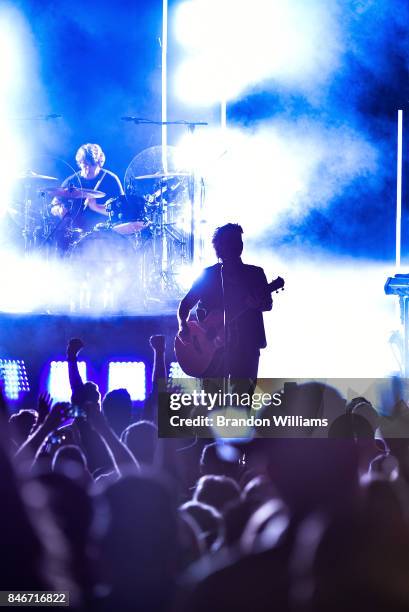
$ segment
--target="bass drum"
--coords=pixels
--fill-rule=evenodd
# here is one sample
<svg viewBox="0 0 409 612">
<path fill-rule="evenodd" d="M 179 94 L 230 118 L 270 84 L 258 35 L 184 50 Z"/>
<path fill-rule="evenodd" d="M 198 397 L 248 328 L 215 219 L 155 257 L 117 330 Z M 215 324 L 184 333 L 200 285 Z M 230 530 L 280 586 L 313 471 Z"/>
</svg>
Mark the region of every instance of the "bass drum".
<svg viewBox="0 0 409 612">
<path fill-rule="evenodd" d="M 68 252 L 69 265 L 72 282 L 71 299 L 71 310 L 76 311 L 101 312 L 101 311 L 120 312 L 132 309 L 135 305 L 138 283 L 138 258 L 137 249 L 132 239 L 116 233 L 109 228 L 104 226 L 87 233 L 71 246 Z"/>
</svg>

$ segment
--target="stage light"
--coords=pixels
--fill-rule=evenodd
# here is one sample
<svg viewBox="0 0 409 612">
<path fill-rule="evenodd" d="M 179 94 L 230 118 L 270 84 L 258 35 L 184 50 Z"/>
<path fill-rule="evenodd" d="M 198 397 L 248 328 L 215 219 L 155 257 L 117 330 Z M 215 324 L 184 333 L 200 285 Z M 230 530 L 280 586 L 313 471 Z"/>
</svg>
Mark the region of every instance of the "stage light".
<svg viewBox="0 0 409 612">
<path fill-rule="evenodd" d="M 191 377 L 184 373 L 180 366 L 178 362 L 171 362 L 169 366 L 169 371 L 168 376 L 169 384 L 171 384 L 172 385 L 175 380 L 180 379 L 190 379 Z"/>
<path fill-rule="evenodd" d="M 19 395 L 23 392 L 29 392 L 30 388 L 28 380 L 24 361 L 20 360 L 0 359 L 0 380 L 2 381 L 6 398 L 10 400 L 19 400 Z"/>
<path fill-rule="evenodd" d="M 70 402 L 72 393 L 69 380 L 68 367 L 68 361 L 51 361 L 48 379 L 48 391 L 54 401 L 59 401 Z M 84 382 L 86 381 L 86 362 L 78 362 L 78 367 L 81 377 Z"/>
<path fill-rule="evenodd" d="M 108 391 L 110 391 L 121 388 L 127 389 L 131 397 L 132 401 L 144 401 L 146 398 L 146 379 L 145 364 L 142 362 L 121 362 L 110 362 L 108 369 Z"/>
<path fill-rule="evenodd" d="M 249 87 L 268 79 L 274 79 L 276 86 L 295 87 L 307 93 L 325 82 L 331 73 L 339 67 L 339 57 L 343 50 L 342 37 L 335 13 L 328 4 L 319 0 L 306 3 L 284 0 L 251 0 L 190 0 L 179 5 L 175 14 L 175 35 L 187 54 L 176 76 L 175 87 L 179 96 L 186 102 L 202 106 L 218 102 L 223 99 L 234 99 Z"/>
<path fill-rule="evenodd" d="M 190 376 L 184 373 L 180 366 L 178 362 L 171 362 L 169 366 L 168 377 L 168 388 L 180 392 L 187 393 L 191 393 L 195 390 L 200 388 L 201 383 L 199 379 Z"/>
</svg>

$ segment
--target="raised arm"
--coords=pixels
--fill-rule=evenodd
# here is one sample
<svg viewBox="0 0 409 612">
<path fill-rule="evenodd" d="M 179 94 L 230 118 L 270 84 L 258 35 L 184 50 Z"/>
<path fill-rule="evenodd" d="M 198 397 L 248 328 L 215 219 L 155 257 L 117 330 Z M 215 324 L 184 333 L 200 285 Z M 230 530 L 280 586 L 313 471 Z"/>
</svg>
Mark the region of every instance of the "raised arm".
<svg viewBox="0 0 409 612">
<path fill-rule="evenodd" d="M 69 342 L 67 348 L 67 355 L 69 378 L 71 389 L 73 394 L 81 389 L 84 385 L 79 372 L 78 365 L 78 355 L 84 346 L 82 340 L 77 338 L 72 338 Z"/>
<path fill-rule="evenodd" d="M 88 422 L 91 426 L 101 438 L 109 454 L 116 471 L 121 476 L 124 471 L 131 469 L 139 469 L 139 464 L 125 444 L 123 444 L 109 425 L 101 409 L 100 405 L 96 402 L 87 402 L 86 406 Z"/>
<path fill-rule="evenodd" d="M 154 354 L 152 374 L 152 383 L 154 387 L 159 379 L 166 379 L 167 375 L 166 369 L 165 354 L 166 345 L 165 342 L 165 335 L 154 335 L 150 337 L 149 341 Z"/>
<path fill-rule="evenodd" d="M 66 418 L 67 409 L 70 404 L 64 403 L 56 403 L 52 408 L 42 425 L 35 430 L 35 431 L 24 443 L 17 451 L 16 456 L 34 461 L 37 453 L 40 449 L 48 436 L 62 425 Z"/>
</svg>

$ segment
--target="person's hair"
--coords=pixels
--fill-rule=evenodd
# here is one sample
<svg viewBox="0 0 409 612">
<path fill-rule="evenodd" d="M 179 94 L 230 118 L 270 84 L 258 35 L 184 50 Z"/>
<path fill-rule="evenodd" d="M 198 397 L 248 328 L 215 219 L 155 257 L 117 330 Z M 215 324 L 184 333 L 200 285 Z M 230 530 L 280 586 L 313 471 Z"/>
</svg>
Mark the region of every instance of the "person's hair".
<svg viewBox="0 0 409 612">
<path fill-rule="evenodd" d="M 122 439 L 123 441 L 138 461 L 145 464 L 153 464 L 158 440 L 158 429 L 156 425 L 150 421 L 144 420 L 132 424 L 127 427 L 122 434 Z"/>
<path fill-rule="evenodd" d="M 73 392 L 71 399 L 71 403 L 74 405 L 81 406 L 88 402 L 99 402 L 101 398 L 98 386 L 91 381 L 87 381 L 87 382 Z"/>
<path fill-rule="evenodd" d="M 243 249 L 243 243 L 242 238 L 243 230 L 241 226 L 237 224 L 230 223 L 216 228 L 212 238 L 212 243 L 216 253 L 217 257 L 223 259 L 226 255 L 236 257 L 240 257 Z"/>
<path fill-rule="evenodd" d="M 52 471 L 60 471 L 60 466 L 63 464 L 68 462 L 78 464 L 81 469 L 87 470 L 87 460 L 81 448 L 75 445 L 65 445 L 58 449 L 53 457 L 52 466 Z M 63 468 L 61 472 L 66 472 Z"/>
<path fill-rule="evenodd" d="M 132 401 L 129 392 L 124 388 L 120 388 L 108 392 L 104 397 L 102 404 L 102 410 L 110 425 L 119 436 L 130 423 L 132 413 Z"/>
<path fill-rule="evenodd" d="M 88 143 L 82 145 L 77 151 L 75 158 L 78 165 L 78 167 L 82 161 L 94 166 L 97 165 L 101 167 L 105 164 L 105 155 L 101 147 L 97 144 Z"/>
<path fill-rule="evenodd" d="M 200 538 L 205 541 L 207 550 L 217 550 L 223 544 L 223 516 L 213 507 L 197 501 L 188 501 L 179 508 L 182 513 L 186 513 L 192 517 L 198 526 L 200 531 Z"/>
<path fill-rule="evenodd" d="M 224 476 L 207 475 L 200 478 L 197 483 L 193 498 L 194 500 L 211 506 L 215 508 L 222 514 L 227 505 L 232 502 L 240 500 L 240 489 L 237 483 L 231 478 Z"/>
<path fill-rule="evenodd" d="M 222 451 L 225 446 L 221 446 L 218 442 L 213 442 L 208 444 L 203 448 L 200 459 L 200 470 L 202 475 L 221 475 L 228 476 L 237 480 L 240 474 L 241 468 L 238 458 L 234 458 L 234 460 L 230 461 L 224 458 Z"/>
<path fill-rule="evenodd" d="M 37 411 L 30 409 L 22 409 L 17 413 L 10 415 L 9 422 L 11 430 L 11 437 L 15 440 L 20 442 L 26 440 L 31 432 L 33 427 L 37 421 L 38 415 Z"/>
</svg>

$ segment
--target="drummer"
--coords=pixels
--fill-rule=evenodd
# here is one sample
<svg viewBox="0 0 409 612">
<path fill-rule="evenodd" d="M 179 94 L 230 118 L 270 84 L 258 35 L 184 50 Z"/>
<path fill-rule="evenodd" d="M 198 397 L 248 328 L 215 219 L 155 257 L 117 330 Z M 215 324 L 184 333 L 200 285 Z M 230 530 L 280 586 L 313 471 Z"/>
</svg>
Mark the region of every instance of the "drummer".
<svg viewBox="0 0 409 612">
<path fill-rule="evenodd" d="M 101 147 L 97 144 L 86 143 L 82 145 L 77 151 L 75 159 L 80 170 L 65 179 L 61 186 L 63 189 L 70 186 L 104 192 L 105 196 L 97 199 L 90 197 L 84 200 L 75 201 L 73 208 L 69 210 L 68 204 L 62 199 L 53 198 L 51 205 L 51 213 L 63 219 L 69 211 L 73 225 L 85 231 L 90 231 L 98 223 L 103 221 L 102 216 L 109 216 L 103 203 L 107 200 L 124 194 L 122 185 L 117 175 L 103 167 L 105 162 L 105 155 Z"/>
</svg>

